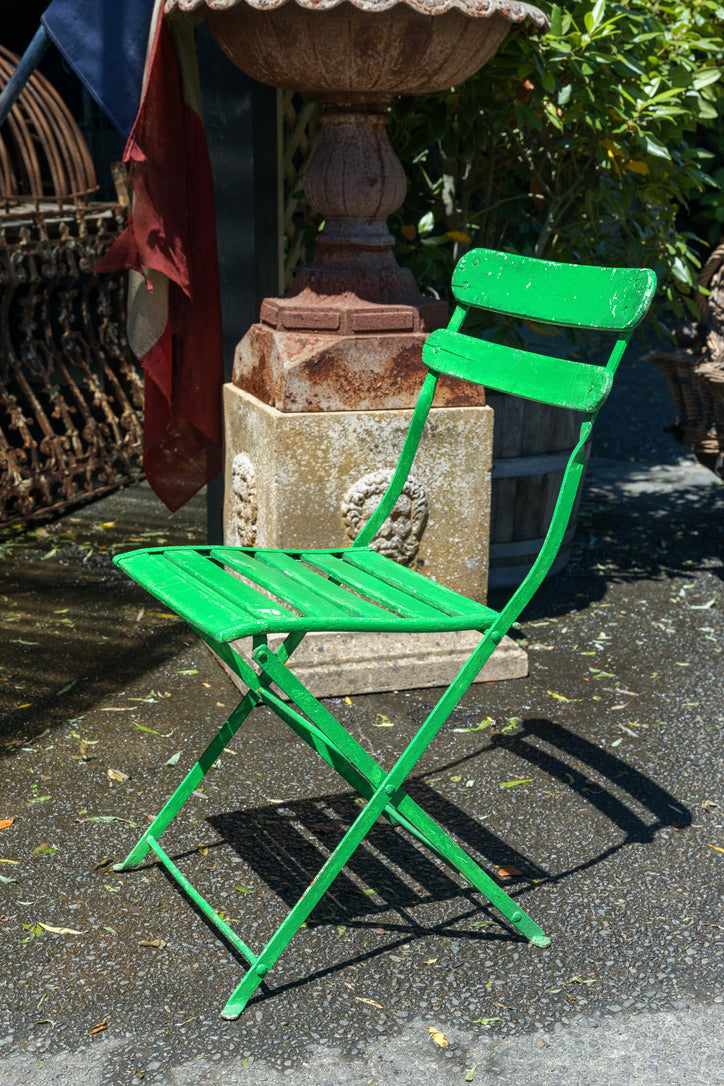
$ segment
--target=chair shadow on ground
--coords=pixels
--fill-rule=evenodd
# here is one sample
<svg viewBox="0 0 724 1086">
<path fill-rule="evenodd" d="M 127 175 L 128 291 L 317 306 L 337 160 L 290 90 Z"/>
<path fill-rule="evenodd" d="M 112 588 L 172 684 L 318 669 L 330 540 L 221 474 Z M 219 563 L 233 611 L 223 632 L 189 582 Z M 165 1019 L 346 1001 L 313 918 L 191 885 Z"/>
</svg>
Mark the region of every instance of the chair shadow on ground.
<svg viewBox="0 0 724 1086">
<path fill-rule="evenodd" d="M 691 825 L 691 813 L 678 798 L 618 757 L 559 724 L 545 718 L 526 720 L 516 735 L 495 737 L 460 758 L 408 778 L 407 792 L 491 872 L 502 864 L 514 865 L 522 874 L 503 884 L 512 898 L 524 897 L 542 883 L 555 884 L 598 865 L 628 845 L 649 843 L 665 827 Z M 431 934 L 470 940 L 524 941 L 472 888 L 462 885 L 420 845 L 380 819 L 309 917 L 308 929 L 325 925 L 375 929 L 392 937 L 384 945 L 327 966 L 283 985 L 266 985 L 255 1001 L 369 960 Z M 561 786 L 581 796 L 619 831 L 595 854 L 563 870 L 547 870 L 542 859 L 521 853 L 425 780 L 457 769 L 501 745 Z M 211 816 L 207 821 L 220 837 L 211 847 L 228 847 L 291 909 L 360 810 L 359 798 L 349 790 Z M 453 913 L 442 918 L 435 908 L 431 922 L 414 915 L 419 906 L 439 906 L 447 902 L 459 902 Z M 572 764 L 574 760 L 590 769 L 590 775 Z"/>
</svg>

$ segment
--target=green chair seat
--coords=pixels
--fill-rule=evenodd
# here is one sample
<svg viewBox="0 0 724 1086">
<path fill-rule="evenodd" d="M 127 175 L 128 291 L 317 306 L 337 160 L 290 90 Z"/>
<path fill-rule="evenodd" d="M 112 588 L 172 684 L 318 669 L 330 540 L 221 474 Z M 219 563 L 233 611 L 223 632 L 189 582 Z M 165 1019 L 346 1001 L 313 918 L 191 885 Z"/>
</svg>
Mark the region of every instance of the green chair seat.
<svg viewBox="0 0 724 1086">
<path fill-rule="evenodd" d="M 258 633 L 277 634 L 295 631 L 362 631 L 431 632 L 488 628 L 498 613 L 432 581 L 369 548 L 340 551 L 292 551 L 215 547 L 205 548 L 177 547 L 135 551 L 119 557 L 116 563 L 131 577 L 145 586 L 153 585 L 153 593 L 200 632 L 222 643 Z"/>
</svg>

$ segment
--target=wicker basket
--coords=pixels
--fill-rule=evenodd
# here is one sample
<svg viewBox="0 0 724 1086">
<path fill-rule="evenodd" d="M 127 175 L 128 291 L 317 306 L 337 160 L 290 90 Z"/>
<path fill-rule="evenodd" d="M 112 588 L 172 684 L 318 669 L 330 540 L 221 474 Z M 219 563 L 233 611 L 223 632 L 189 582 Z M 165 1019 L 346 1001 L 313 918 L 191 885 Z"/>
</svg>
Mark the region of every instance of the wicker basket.
<svg viewBox="0 0 724 1086">
<path fill-rule="evenodd" d="M 677 412 L 676 422 L 669 428 L 679 443 L 691 448 L 699 461 L 719 476 L 724 478 L 724 239 L 715 248 L 704 265 L 698 284 L 707 290 L 697 292 L 696 299 L 701 315 L 696 348 L 684 348 L 674 351 L 653 353 L 648 357 L 662 372 Z"/>
</svg>

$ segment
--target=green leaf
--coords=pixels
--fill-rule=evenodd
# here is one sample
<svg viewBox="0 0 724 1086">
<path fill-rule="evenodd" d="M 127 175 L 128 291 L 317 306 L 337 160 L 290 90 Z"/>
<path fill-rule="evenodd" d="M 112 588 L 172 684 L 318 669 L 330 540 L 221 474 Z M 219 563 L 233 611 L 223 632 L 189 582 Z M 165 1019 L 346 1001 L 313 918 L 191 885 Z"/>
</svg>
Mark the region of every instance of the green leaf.
<svg viewBox="0 0 724 1086">
<path fill-rule="evenodd" d="M 693 88 L 698 91 L 719 81 L 721 77 L 721 68 L 704 68 L 695 73 L 691 81 Z"/>
<path fill-rule="evenodd" d="M 545 69 L 542 80 L 542 84 L 545 90 L 551 95 L 556 90 L 556 81 L 555 77 L 549 69 Z"/>
<path fill-rule="evenodd" d="M 714 105 L 703 98 L 697 100 L 696 110 L 697 116 L 702 120 L 718 120 L 719 116 L 718 111 Z"/>
<path fill-rule="evenodd" d="M 662 158 L 671 161 L 671 156 L 668 147 L 662 141 L 647 132 L 644 136 L 644 144 L 647 152 L 653 156 L 658 158 Z"/>
<path fill-rule="evenodd" d="M 555 37 L 560 37 L 562 34 L 562 29 L 563 25 L 561 8 L 558 4 L 554 4 L 551 8 L 549 13 L 550 23 L 550 34 Z"/>
<path fill-rule="evenodd" d="M 592 11 L 592 27 L 595 29 L 599 27 L 603 21 L 606 0 L 597 0 Z"/>
<path fill-rule="evenodd" d="M 677 256 L 672 262 L 670 266 L 672 274 L 676 280 L 684 284 L 692 285 L 692 277 L 691 270 L 681 257 Z"/>
</svg>

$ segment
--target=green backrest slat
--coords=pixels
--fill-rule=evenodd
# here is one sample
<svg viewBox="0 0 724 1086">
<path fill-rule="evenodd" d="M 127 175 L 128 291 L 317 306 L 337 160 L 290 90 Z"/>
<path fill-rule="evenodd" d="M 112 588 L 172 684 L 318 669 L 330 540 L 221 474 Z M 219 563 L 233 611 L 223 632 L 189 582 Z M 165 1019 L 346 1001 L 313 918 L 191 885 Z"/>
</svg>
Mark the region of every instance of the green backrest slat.
<svg viewBox="0 0 724 1086">
<path fill-rule="evenodd" d="M 647 311 L 656 289 L 656 276 L 649 269 L 610 268 L 558 263 L 483 249 L 473 249 L 461 258 L 452 275 L 453 296 L 463 305 L 472 305 L 523 319 L 573 327 L 626 332 L 635 328 Z"/>
<path fill-rule="evenodd" d="M 271 565 L 269 561 L 270 554 L 261 552 L 252 555 L 230 547 L 214 547 L 211 551 L 212 556 L 235 571 L 255 582 L 262 588 L 272 591 L 283 601 L 303 614 L 318 617 L 324 616 L 340 620 L 345 618 L 350 612 L 334 604 L 325 592 L 327 581 L 303 568 L 307 580 L 294 579 L 287 573 Z M 291 560 L 297 571 L 300 563 Z"/>
<path fill-rule="evenodd" d="M 161 551 L 151 552 L 140 550 L 121 554 L 114 559 L 115 563 L 149 592 L 179 614 L 194 627 L 219 638 L 224 637 L 229 628 L 243 626 L 238 608 L 215 596 L 199 592 L 193 577 L 170 563 Z"/>
<path fill-rule="evenodd" d="M 429 599 L 414 597 L 386 582 L 382 582 L 369 572 L 355 567 L 341 557 L 317 552 L 304 552 L 304 559 L 334 578 L 356 591 L 360 592 L 375 603 L 405 617 L 414 617 L 422 619 L 436 619 L 440 617 L 440 612 Z"/>
<path fill-rule="evenodd" d="M 450 616 L 457 616 L 462 613 L 461 602 L 464 606 L 464 613 L 479 615 L 482 622 L 490 622 L 496 617 L 497 612 L 475 601 L 462 598 L 454 591 L 427 578 L 422 583 L 418 574 L 398 563 L 391 563 L 377 552 L 371 549 L 355 550 L 351 548 L 343 553 L 344 562 L 371 573 L 380 580 L 399 588 L 418 599 L 433 603 L 438 610 Z"/>
<path fill-rule="evenodd" d="M 338 586 L 320 574 L 302 564 L 299 560 L 279 551 L 265 551 L 260 556 L 264 562 L 286 573 L 297 583 L 320 595 L 321 602 L 328 600 L 348 615 L 355 617 L 373 620 L 379 620 L 381 614 L 380 609 Z M 318 612 L 322 604 L 318 604 Z"/>
<path fill-rule="evenodd" d="M 469 380 L 497 390 L 567 408 L 585 411 L 595 410 L 603 403 L 612 385 L 612 378 L 605 368 L 525 351 L 448 330 L 436 330 L 429 335 L 423 347 L 423 361 L 432 371 Z"/>
<path fill-rule="evenodd" d="M 193 550 L 184 548 L 169 551 L 167 557 L 170 562 L 193 578 L 200 596 L 205 592 L 212 594 L 223 604 L 229 603 L 236 609 L 237 617 L 240 610 L 251 618 L 261 618 L 268 622 L 287 624 L 289 620 L 298 617 L 283 606 L 226 571 L 209 557 L 205 557 Z"/>
</svg>

